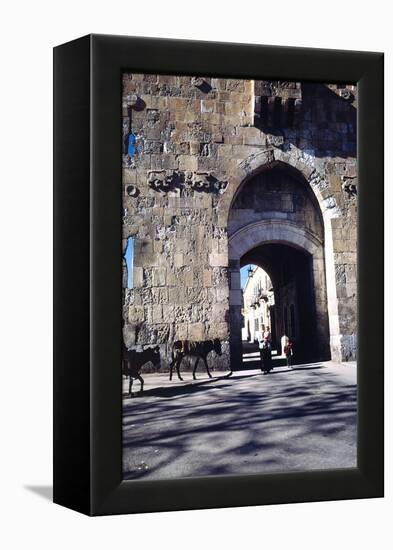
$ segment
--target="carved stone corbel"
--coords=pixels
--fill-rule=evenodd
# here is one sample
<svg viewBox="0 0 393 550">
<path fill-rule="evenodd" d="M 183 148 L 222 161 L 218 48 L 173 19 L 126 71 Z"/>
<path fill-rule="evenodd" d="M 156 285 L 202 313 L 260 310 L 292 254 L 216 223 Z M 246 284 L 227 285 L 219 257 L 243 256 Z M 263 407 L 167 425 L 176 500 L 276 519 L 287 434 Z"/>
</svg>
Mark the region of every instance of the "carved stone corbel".
<svg viewBox="0 0 393 550">
<path fill-rule="evenodd" d="M 213 185 L 213 187 L 216 193 L 221 194 L 223 194 L 225 191 L 228 185 L 228 181 L 226 180 L 221 180 L 223 181 L 217 180 L 216 180 Z"/>
<path fill-rule="evenodd" d="M 149 172 L 148 181 L 149 186 L 156 190 L 160 190 L 165 189 L 168 185 L 166 179 L 166 173 L 165 169 L 160 171 L 153 171 Z"/>
<path fill-rule="evenodd" d="M 342 190 L 346 193 L 349 198 L 355 198 L 357 195 L 357 178 L 353 177 L 343 176 L 341 177 L 342 183 Z"/>
<path fill-rule="evenodd" d="M 210 182 L 209 178 L 210 174 L 207 172 L 195 172 L 192 184 L 192 188 L 198 191 L 208 191 L 210 188 Z"/>
</svg>

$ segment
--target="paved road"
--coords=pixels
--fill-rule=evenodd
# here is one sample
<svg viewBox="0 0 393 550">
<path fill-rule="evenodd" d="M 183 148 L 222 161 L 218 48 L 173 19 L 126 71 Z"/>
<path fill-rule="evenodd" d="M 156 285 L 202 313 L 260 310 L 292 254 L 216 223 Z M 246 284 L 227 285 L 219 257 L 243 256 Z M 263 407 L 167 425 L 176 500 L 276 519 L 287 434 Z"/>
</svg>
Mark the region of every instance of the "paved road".
<svg viewBox="0 0 393 550">
<path fill-rule="evenodd" d="M 185 382 L 169 381 L 166 374 L 145 374 L 145 395 L 135 398 L 124 397 L 123 420 L 123 470 L 125 479 L 162 479 L 193 476 L 282 472 L 319 469 L 356 467 L 356 364 L 336 364 L 329 362 L 295 367 L 292 371 L 282 366 L 266 376 L 255 370 L 242 371 L 227 377 L 218 375 L 209 381 L 204 373 L 196 383 L 191 381 L 191 373 L 184 373 Z"/>
</svg>

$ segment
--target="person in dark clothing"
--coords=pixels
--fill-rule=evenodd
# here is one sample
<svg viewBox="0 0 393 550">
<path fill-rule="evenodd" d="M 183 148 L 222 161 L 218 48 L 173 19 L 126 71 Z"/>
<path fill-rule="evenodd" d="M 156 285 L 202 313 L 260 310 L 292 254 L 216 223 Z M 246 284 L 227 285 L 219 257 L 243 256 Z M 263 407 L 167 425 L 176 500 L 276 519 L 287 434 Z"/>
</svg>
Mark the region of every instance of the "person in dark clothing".
<svg viewBox="0 0 393 550">
<path fill-rule="evenodd" d="M 271 351 L 269 346 L 267 342 L 263 340 L 262 339 L 259 343 L 260 356 L 261 360 L 261 370 L 264 374 L 268 374 L 272 369 Z"/>
</svg>

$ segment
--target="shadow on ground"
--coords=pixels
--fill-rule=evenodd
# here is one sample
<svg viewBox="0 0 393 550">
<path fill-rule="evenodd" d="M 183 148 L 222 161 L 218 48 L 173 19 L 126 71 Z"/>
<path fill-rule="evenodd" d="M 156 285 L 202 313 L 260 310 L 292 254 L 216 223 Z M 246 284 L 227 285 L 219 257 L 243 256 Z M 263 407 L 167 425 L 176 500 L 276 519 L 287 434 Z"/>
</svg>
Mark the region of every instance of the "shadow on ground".
<svg viewBox="0 0 393 550">
<path fill-rule="evenodd" d="M 289 371 L 285 370 L 266 376 L 259 373 L 217 378 L 193 384 L 148 390 L 141 398 L 124 400 L 123 414 L 123 470 L 125 479 L 149 478 L 153 479 L 205 475 L 258 473 L 354 467 L 356 463 L 356 383 L 349 383 L 318 364 Z"/>
</svg>

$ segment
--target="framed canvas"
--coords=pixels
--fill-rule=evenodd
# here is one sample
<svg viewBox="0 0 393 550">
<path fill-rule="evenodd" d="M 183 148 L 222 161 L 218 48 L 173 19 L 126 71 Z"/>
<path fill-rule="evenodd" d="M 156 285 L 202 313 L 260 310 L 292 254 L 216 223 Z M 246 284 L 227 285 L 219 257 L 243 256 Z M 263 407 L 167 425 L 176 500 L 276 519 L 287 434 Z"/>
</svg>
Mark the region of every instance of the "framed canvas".
<svg viewBox="0 0 393 550">
<path fill-rule="evenodd" d="M 97 515 L 378 497 L 383 493 L 383 53 L 373 53 L 97 35 L 90 35 L 54 48 L 54 502 L 89 515 Z"/>
</svg>

